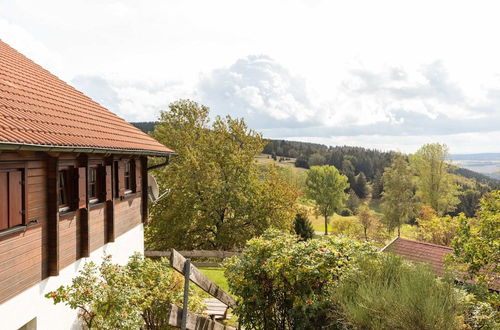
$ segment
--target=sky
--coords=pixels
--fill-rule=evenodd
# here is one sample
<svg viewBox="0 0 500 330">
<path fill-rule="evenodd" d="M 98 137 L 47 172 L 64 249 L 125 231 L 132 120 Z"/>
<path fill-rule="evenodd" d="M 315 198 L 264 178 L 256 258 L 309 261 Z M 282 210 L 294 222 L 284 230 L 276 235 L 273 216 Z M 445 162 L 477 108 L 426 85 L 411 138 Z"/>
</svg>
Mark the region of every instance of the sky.
<svg viewBox="0 0 500 330">
<path fill-rule="evenodd" d="M 264 0 L 192 1 L 168 0 L 122 1 L 106 0 L 24 1 L 0 0 L 0 39 L 128 121 L 153 121 L 172 102 L 182 98 L 188 98 L 209 106 L 213 115 L 243 117 L 250 127 L 268 137 L 336 145 L 351 145 L 413 153 L 423 144 L 434 142 L 446 143 L 452 153 L 500 152 L 500 80 L 499 5 L 492 1 L 388 1 Z"/>
</svg>

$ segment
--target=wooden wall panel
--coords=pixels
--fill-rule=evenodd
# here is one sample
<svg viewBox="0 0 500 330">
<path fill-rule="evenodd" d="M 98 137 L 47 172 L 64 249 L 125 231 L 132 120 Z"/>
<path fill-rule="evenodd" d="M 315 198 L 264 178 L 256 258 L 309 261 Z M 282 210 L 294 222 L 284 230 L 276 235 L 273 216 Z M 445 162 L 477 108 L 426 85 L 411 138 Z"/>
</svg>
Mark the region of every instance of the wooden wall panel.
<svg viewBox="0 0 500 330">
<path fill-rule="evenodd" d="M 99 248 L 105 245 L 107 240 L 107 235 L 105 222 L 105 206 L 106 205 L 102 204 L 98 206 L 91 209 L 89 213 L 89 248 L 90 252 L 94 251 Z"/>
<path fill-rule="evenodd" d="M 115 233 L 116 237 L 117 237 L 128 231 L 136 226 L 142 222 L 141 215 L 141 195 L 135 195 L 134 198 L 130 197 L 122 201 L 115 201 L 115 212 L 114 216 L 115 220 Z"/>
</svg>

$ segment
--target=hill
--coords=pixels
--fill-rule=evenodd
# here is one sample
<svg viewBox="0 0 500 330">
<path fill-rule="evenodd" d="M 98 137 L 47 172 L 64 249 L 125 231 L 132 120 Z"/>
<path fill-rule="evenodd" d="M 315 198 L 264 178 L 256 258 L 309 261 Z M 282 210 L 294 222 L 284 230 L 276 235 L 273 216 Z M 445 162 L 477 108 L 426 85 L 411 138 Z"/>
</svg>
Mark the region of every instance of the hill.
<svg viewBox="0 0 500 330">
<path fill-rule="evenodd" d="M 379 181 L 384 169 L 390 165 L 394 152 L 388 152 L 360 147 L 342 146 L 337 146 L 333 147 L 315 143 L 283 140 L 269 140 L 262 153 L 270 155 L 275 158 L 280 157 L 295 159 L 295 166 L 301 168 L 309 168 L 309 166 L 326 164 L 335 166 L 351 178 L 363 172 L 369 182 L 376 183 Z M 489 176 L 472 170 L 460 167 L 453 168 L 453 173 L 468 179 L 472 179 L 481 184 L 487 185 L 491 189 L 500 189 L 500 181 Z M 500 154 L 478 154 L 476 155 L 452 155 L 452 160 L 488 160 L 488 161 L 500 159 Z M 152 132 L 157 122 L 132 122 L 133 125 L 147 133 Z"/>
</svg>

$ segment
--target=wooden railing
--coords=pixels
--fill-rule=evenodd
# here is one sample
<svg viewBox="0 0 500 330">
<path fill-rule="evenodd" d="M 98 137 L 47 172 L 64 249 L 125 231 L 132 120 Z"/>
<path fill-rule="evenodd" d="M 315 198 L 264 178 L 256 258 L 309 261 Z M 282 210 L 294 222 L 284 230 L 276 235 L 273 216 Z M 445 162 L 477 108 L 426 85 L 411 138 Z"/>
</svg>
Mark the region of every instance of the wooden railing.
<svg viewBox="0 0 500 330">
<path fill-rule="evenodd" d="M 183 329 L 190 329 L 197 330 L 201 329 L 232 330 L 236 330 L 236 328 L 219 323 L 207 317 L 198 315 L 188 311 L 189 287 L 190 280 L 203 290 L 223 303 L 232 308 L 236 307 L 236 301 L 231 295 L 223 290 L 213 282 L 208 279 L 204 274 L 191 264 L 190 259 L 187 259 L 173 248 L 169 253 L 171 267 L 183 275 L 185 279 L 184 288 L 184 299 L 183 308 L 172 304 L 169 313 L 169 325 Z"/>
<path fill-rule="evenodd" d="M 228 258 L 234 256 L 239 256 L 242 254 L 239 252 L 228 251 L 212 250 L 194 250 L 190 251 L 176 251 L 186 258 L 196 258 L 219 259 L 223 259 Z M 170 251 L 145 251 L 144 253 L 146 257 L 150 257 L 153 258 L 158 257 L 162 257 L 171 258 L 172 252 Z M 197 262 L 196 261 L 192 263 L 198 267 L 216 267 L 220 266 L 220 262 L 212 262 L 214 261 L 206 262 L 207 261 Z"/>
</svg>

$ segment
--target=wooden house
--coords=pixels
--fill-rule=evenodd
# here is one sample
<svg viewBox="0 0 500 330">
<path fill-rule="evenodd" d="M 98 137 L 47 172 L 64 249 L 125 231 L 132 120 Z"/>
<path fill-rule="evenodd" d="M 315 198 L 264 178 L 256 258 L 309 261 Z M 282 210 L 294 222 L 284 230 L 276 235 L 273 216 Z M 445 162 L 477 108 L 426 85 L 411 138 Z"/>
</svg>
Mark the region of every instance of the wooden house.
<svg viewBox="0 0 500 330">
<path fill-rule="evenodd" d="M 63 284 L 68 284 L 87 260 L 100 261 L 105 253 L 112 255 L 114 261 L 123 263 L 136 251 L 143 252 L 143 225 L 147 218 L 147 182 L 148 156 L 169 158 L 172 151 L 56 77 L 0 40 L 0 329 L 70 329 L 77 326 L 76 312 L 63 305 L 55 305 L 43 295 Z"/>
</svg>

